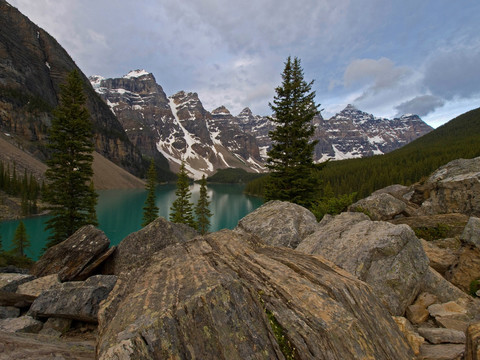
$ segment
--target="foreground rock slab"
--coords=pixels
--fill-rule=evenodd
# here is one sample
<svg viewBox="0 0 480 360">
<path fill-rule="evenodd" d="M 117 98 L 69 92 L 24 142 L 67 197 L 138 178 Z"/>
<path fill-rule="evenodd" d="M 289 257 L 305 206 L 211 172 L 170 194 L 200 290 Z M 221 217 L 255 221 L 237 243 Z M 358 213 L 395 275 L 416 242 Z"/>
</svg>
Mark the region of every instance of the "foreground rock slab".
<svg viewBox="0 0 480 360">
<path fill-rule="evenodd" d="M 257 236 L 268 245 L 273 246 L 280 246 L 296 248 L 303 239 L 317 230 L 318 223 L 314 215 L 310 211 L 303 207 L 293 203 L 278 201 L 270 201 L 240 220 L 235 230 L 240 233 L 252 234 Z"/>
<path fill-rule="evenodd" d="M 47 275 L 58 274 L 60 281 L 64 281 L 85 280 L 80 276 L 82 271 L 86 268 L 106 251 L 108 250 L 110 242 L 104 233 L 100 230 L 91 225 L 90 225 L 81 228 L 67 239 L 59 244 L 48 249 L 40 259 L 36 262 L 30 272 L 37 277 L 42 277 Z"/>
<path fill-rule="evenodd" d="M 423 280 L 429 269 L 429 261 L 423 250 L 421 243 L 416 237 L 412 229 L 406 225 L 394 225 L 386 222 L 366 220 L 363 214 L 345 212 L 335 217 L 324 224 L 313 234 L 308 236 L 296 249 L 305 253 L 321 255 L 372 286 L 377 294 L 394 315 L 401 316 L 416 297 L 423 285 Z"/>
<path fill-rule="evenodd" d="M 63 341 L 47 336 L 43 336 L 35 334 L 31 334 L 7 333 L 0 331 L 0 360 L 24 359 L 35 360 L 55 359 L 82 360 L 91 360 L 95 359 L 94 348 L 93 342 L 72 340 L 67 341 Z"/>
<path fill-rule="evenodd" d="M 286 248 L 265 246 L 254 238 L 225 230 L 192 241 L 168 247 L 151 258 L 149 265 L 129 274 L 121 274 L 114 289 L 99 311 L 99 335 L 97 343 L 97 358 L 102 359 L 157 359 L 164 358 L 187 359 L 274 359 L 292 355 L 299 359 L 412 359 L 414 354 L 392 318 L 367 285 L 323 258 L 305 254 Z"/>
<path fill-rule="evenodd" d="M 95 323 L 97 322 L 98 311 L 100 302 L 106 298 L 115 285 L 116 280 L 116 276 L 110 275 L 96 275 L 83 282 L 66 282 L 52 288 L 44 292 L 35 300 L 30 308 L 29 314 L 37 318 L 41 318 L 56 317 Z"/>
</svg>

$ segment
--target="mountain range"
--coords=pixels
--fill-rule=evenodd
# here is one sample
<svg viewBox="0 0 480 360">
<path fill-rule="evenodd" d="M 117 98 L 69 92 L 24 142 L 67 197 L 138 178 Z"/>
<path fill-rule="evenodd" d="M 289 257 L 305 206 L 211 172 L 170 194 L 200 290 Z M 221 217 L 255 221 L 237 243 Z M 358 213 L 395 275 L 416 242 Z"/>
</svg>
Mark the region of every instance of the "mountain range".
<svg viewBox="0 0 480 360">
<path fill-rule="evenodd" d="M 123 126 L 130 140 L 146 155 L 153 157 L 161 154 L 169 160 L 170 168 L 177 170 L 182 160 L 196 179 L 204 174 L 211 175 L 218 169 L 235 167 L 257 172 L 264 172 L 268 149 L 272 146 L 268 133 L 276 127 L 269 117 L 254 115 L 250 109 L 246 108 L 237 115 L 233 116 L 226 107 L 222 106 L 210 112 L 205 109 L 196 93 L 181 91 L 171 96 L 167 96 L 152 74 L 144 70 L 133 70 L 121 78 L 107 79 L 97 75 L 89 78 L 96 91 L 110 107 Z M 336 160 L 369 156 L 390 152 L 433 130 L 416 115 L 406 115 L 393 119 L 379 118 L 348 105 L 344 110 L 329 119 L 325 119 L 319 114 L 312 120 L 315 127 L 314 140 L 318 141 L 315 151 L 315 161 L 320 162 L 330 159 Z"/>
<path fill-rule="evenodd" d="M 276 127 L 269 117 L 256 115 L 247 107 L 235 116 L 222 106 L 212 111 L 206 111 L 197 93 L 181 91 L 168 97 L 152 74 L 144 70 L 135 70 L 120 78 L 106 79 L 99 76 L 87 77 L 82 73 L 87 101 L 87 106 L 93 121 L 95 149 L 98 155 L 137 176 L 144 176 L 149 158 L 153 158 L 157 166 L 160 180 L 172 180 L 183 159 L 193 177 L 198 178 L 205 174 L 210 175 L 220 168 L 240 168 L 253 172 L 264 172 L 267 153 L 271 143 L 268 133 Z M 0 137 L 43 163 L 48 156 L 47 144 L 48 130 L 53 110 L 58 104 L 60 87 L 69 72 L 79 68 L 57 41 L 4 0 L 0 0 Z M 404 116 L 393 120 L 378 118 L 360 111 L 350 105 L 329 120 L 319 115 L 314 118 L 315 138 L 318 142 L 315 151 L 315 161 L 367 156 L 389 152 L 430 131 L 430 127 L 415 115 Z M 4 154 L 0 154 L 0 160 L 12 162 Z"/>
</svg>

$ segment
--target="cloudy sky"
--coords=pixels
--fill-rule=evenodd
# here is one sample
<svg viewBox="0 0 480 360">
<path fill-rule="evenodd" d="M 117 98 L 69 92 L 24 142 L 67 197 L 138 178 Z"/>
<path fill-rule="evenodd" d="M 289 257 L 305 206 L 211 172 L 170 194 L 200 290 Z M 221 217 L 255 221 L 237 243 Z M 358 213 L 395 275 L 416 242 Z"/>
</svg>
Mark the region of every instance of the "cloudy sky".
<svg viewBox="0 0 480 360">
<path fill-rule="evenodd" d="M 120 77 L 134 69 L 144 69 L 152 73 L 169 96 L 181 90 L 197 92 L 207 111 L 225 104 L 235 116 L 247 105 L 255 114 L 270 115 L 268 103 L 272 101 L 275 87 L 281 84 L 281 75 L 287 55 L 300 57 L 306 80 L 315 80 L 316 100 L 324 110 L 322 114 L 328 118 L 351 103 L 360 109 L 378 116 L 389 117 L 405 113 L 415 113 L 435 127 L 464 112 L 480 106 L 480 0 L 173 0 L 7 0 L 38 25 L 50 33 L 69 53 L 86 75 L 101 75 L 107 77 Z"/>
</svg>

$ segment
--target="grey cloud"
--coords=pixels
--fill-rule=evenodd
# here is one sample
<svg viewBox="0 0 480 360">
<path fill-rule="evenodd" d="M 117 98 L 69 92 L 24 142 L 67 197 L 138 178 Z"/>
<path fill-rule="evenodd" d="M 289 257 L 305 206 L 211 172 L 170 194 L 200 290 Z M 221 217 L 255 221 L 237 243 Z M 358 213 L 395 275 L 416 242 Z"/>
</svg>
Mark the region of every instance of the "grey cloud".
<svg viewBox="0 0 480 360">
<path fill-rule="evenodd" d="M 451 99 L 457 96 L 467 98 L 480 94 L 480 44 L 478 41 L 475 46 L 462 46 L 446 51 L 441 51 L 433 55 L 430 61 L 427 62 L 425 72 L 424 85 L 434 94 L 443 97 L 447 99 Z"/>
<path fill-rule="evenodd" d="M 421 117 L 425 116 L 445 104 L 445 100 L 435 96 L 431 95 L 421 95 L 402 103 L 394 108 L 398 111 L 397 116 L 410 113 L 415 114 Z"/>
</svg>

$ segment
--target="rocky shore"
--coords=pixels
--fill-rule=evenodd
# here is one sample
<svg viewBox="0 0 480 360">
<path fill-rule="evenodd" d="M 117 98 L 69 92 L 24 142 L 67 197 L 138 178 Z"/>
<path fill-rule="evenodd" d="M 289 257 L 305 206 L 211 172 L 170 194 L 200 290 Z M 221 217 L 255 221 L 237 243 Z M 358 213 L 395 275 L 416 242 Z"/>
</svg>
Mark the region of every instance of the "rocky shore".
<svg viewBox="0 0 480 360">
<path fill-rule="evenodd" d="M 27 275 L 16 269 L 4 269 L 0 276 L 0 358 L 59 359 L 190 359 L 480 359 L 480 301 L 475 286 L 480 275 L 480 158 L 470 160 L 457 160 L 439 169 L 426 182 L 408 187 L 396 185 L 383 189 L 352 205 L 349 211 L 336 216 L 327 216 L 319 223 L 308 210 L 294 204 L 276 201 L 269 202 L 241 220 L 236 228 L 201 236 L 192 229 L 160 218 L 141 230 L 128 236 L 116 247 L 111 247 L 104 233 L 92 226 L 84 227 L 64 242 L 48 250 Z"/>
</svg>

